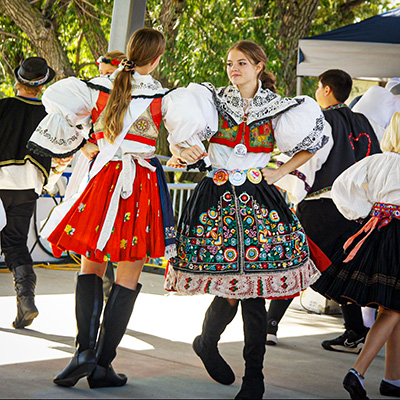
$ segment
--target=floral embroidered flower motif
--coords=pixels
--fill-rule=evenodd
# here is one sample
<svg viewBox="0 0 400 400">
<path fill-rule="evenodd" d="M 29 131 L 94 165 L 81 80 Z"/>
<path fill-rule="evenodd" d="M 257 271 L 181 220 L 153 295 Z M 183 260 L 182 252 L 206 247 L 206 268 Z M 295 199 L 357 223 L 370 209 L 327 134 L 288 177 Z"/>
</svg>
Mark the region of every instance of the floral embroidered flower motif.
<svg viewBox="0 0 400 400">
<path fill-rule="evenodd" d="M 131 212 L 127 212 L 126 214 L 125 212 L 124 221 L 125 222 L 130 220 Z"/>
<path fill-rule="evenodd" d="M 137 243 L 137 238 L 138 240 L 137 236 L 134 236 L 132 241 L 132 245 L 136 245 Z"/>
<path fill-rule="evenodd" d="M 126 249 L 127 247 L 127 241 L 128 240 L 124 239 L 120 241 L 120 248 L 122 249 Z"/>
<path fill-rule="evenodd" d="M 65 228 L 65 232 L 69 235 L 71 236 L 75 232 L 75 228 L 73 228 L 69 225 L 68 224 Z"/>
<path fill-rule="evenodd" d="M 84 208 L 85 210 L 86 204 L 81 203 L 78 207 L 79 212 L 83 212 Z"/>
<path fill-rule="evenodd" d="M 99 226 L 100 225 L 96 226 L 95 230 L 96 234 L 99 230 Z"/>
<path fill-rule="evenodd" d="M 103 260 L 104 261 L 109 261 L 110 259 L 110 254 L 108 253 L 104 255 Z"/>
<path fill-rule="evenodd" d="M 134 124 L 134 126 L 138 132 L 143 133 L 149 130 L 151 125 L 149 120 L 147 118 L 143 117 L 140 117 Z"/>
</svg>

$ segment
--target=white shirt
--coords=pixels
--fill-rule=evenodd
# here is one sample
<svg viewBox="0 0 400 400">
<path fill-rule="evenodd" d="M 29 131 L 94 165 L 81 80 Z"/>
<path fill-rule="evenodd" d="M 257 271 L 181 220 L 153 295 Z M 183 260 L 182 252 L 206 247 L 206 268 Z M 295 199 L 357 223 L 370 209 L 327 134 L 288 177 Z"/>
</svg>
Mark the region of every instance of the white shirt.
<svg viewBox="0 0 400 400">
<path fill-rule="evenodd" d="M 385 152 L 381 154 L 375 154 L 363 159 L 346 170 L 335 180 L 332 189 L 332 197 L 335 204 L 339 211 L 348 219 L 355 220 L 353 219 L 364 218 L 368 216 L 375 202 L 379 202 L 400 205 L 400 154 L 391 152 Z"/>
</svg>

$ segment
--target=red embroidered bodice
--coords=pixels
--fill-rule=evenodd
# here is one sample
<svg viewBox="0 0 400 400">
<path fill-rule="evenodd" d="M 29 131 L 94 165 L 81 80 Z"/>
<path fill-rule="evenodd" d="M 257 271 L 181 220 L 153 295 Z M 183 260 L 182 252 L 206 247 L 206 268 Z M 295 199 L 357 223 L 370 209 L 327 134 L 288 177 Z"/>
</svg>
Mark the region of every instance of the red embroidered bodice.
<svg viewBox="0 0 400 400">
<path fill-rule="evenodd" d="M 218 131 L 210 140 L 210 142 L 221 144 L 234 148 L 237 144 L 242 143 L 246 146 L 249 152 L 260 153 L 262 152 L 267 153 L 273 151 L 275 142 L 273 129 L 271 121 L 257 127 L 250 128 L 244 121 L 239 125 L 229 127 L 228 123 L 220 114 L 219 119 L 219 124 Z"/>
</svg>

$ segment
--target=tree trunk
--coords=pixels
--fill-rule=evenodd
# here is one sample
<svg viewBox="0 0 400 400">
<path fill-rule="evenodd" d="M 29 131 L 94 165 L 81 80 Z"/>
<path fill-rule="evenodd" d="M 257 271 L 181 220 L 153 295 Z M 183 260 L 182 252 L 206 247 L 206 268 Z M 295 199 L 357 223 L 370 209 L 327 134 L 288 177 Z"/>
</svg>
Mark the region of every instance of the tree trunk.
<svg viewBox="0 0 400 400">
<path fill-rule="evenodd" d="M 98 16 L 94 14 L 93 8 L 88 6 L 85 1 L 75 0 L 75 10 L 78 17 L 81 22 L 81 25 L 83 29 L 83 33 L 87 43 L 94 58 L 95 61 L 102 55 L 106 54 L 108 47 L 108 43 L 102 30 Z"/>
<path fill-rule="evenodd" d="M 21 29 L 28 36 L 36 50 L 38 55 L 46 59 L 49 65 L 55 70 L 57 80 L 65 77 L 74 75 L 74 72 L 69 61 L 66 53 L 59 42 L 54 26 L 51 21 L 43 16 L 37 8 L 30 4 L 25 0 L 1 0 L 6 15 L 10 17 Z"/>
<path fill-rule="evenodd" d="M 320 0 L 279 0 L 277 3 L 280 11 L 281 23 L 278 33 L 279 40 L 278 44 L 283 70 L 283 77 L 286 88 L 285 95 L 291 95 L 295 94 L 296 80 L 296 70 L 298 45 L 299 39 L 305 37 L 309 30 L 310 26 L 318 7 Z"/>
</svg>

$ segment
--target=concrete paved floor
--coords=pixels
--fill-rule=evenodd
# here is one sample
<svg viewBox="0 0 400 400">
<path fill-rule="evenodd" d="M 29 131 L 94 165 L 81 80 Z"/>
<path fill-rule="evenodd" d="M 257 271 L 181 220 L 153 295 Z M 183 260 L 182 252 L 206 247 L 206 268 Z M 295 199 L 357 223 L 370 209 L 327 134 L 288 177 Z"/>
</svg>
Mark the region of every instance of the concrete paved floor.
<svg viewBox="0 0 400 400">
<path fill-rule="evenodd" d="M 162 288 L 163 276 L 144 272 L 141 279 L 143 288 L 135 306 L 133 314 L 113 365 L 115 369 L 128 375 L 128 383 L 125 387 L 90 390 L 84 378 L 73 388 L 61 388 L 52 383 L 53 376 L 65 367 L 74 351 L 75 322 L 74 315 L 74 272 L 36 268 L 38 277 L 36 301 L 40 314 L 29 328 L 17 331 L 10 326 L 16 314 L 15 299 L 11 274 L 0 270 L 0 398 L 66 398 L 199 399 L 233 399 L 239 390 L 244 367 L 242 356 L 243 340 L 243 331 L 240 311 L 221 338 L 220 351 L 235 371 L 237 379 L 232 386 L 220 385 L 209 378 L 201 362 L 191 349 L 191 344 L 195 336 L 200 333 L 204 314 L 212 299 L 209 295 L 187 296 L 166 293 Z M 341 385 L 342 380 L 355 358 L 355 354 L 327 352 L 319 345 L 322 340 L 335 337 L 342 332 L 342 318 L 337 316 L 310 314 L 303 310 L 297 298 L 292 304 L 280 325 L 278 346 L 267 348 L 264 366 L 266 390 L 263 398 L 286 399 L 344 399 L 349 397 Z M 378 388 L 384 372 L 384 355 L 382 351 L 372 364 L 366 375 L 366 388 L 371 398 L 384 398 L 379 395 Z"/>
</svg>

